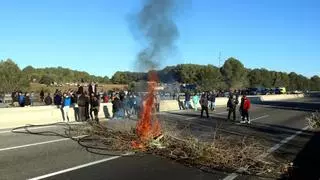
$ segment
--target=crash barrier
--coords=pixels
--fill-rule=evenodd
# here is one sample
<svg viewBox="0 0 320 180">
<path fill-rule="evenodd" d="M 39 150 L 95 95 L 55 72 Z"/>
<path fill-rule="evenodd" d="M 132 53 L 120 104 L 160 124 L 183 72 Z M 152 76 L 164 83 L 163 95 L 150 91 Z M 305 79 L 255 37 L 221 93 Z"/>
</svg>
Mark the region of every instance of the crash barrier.
<svg viewBox="0 0 320 180">
<path fill-rule="evenodd" d="M 27 107 L 19 108 L 21 107 L 13 108 L 0 108 L 0 129 L 11 128 L 19 126 L 23 126 L 27 124 L 46 124 L 51 123 L 62 122 L 63 121 L 61 109 L 56 107 L 57 106 L 37 106 L 33 107 Z M 98 116 L 101 119 L 105 118 L 112 117 L 112 104 L 110 103 L 102 103 L 100 107 L 100 110 Z M 71 121 L 75 121 L 74 109 L 70 108 L 68 113 L 69 115 L 69 120 Z"/>
<path fill-rule="evenodd" d="M 55 106 L 39 106 L 35 107 L 13 108 L 0 108 L 0 129 L 17 127 L 18 126 L 23 126 L 27 124 L 45 124 L 49 123 L 62 122 L 62 114 L 60 109 Z M 274 101 L 290 99 L 299 98 L 304 97 L 304 95 L 270 95 L 266 96 L 247 96 L 253 101 L 259 102 L 268 101 Z M 164 100 L 160 102 L 160 111 L 174 111 L 179 110 L 178 100 Z M 98 117 L 101 119 L 105 118 L 112 117 L 112 103 L 101 103 L 100 109 Z M 218 97 L 220 98 L 216 98 L 215 106 L 226 106 L 229 98 L 222 98 Z M 75 120 L 74 112 L 73 108 L 69 108 L 69 116 L 71 122 Z M 200 104 L 197 104 L 196 108 L 200 108 Z M 191 106 L 194 107 L 194 105 L 191 100 Z M 239 100 L 240 103 L 240 97 Z"/>
</svg>

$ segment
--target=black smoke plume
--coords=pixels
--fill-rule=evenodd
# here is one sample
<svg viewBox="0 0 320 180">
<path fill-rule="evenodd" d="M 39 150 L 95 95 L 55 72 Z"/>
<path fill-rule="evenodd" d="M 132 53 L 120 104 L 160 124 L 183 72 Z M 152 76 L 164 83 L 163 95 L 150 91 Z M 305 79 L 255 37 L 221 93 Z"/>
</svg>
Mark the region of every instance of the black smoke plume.
<svg viewBox="0 0 320 180">
<path fill-rule="evenodd" d="M 138 13 L 133 14 L 131 18 L 133 25 L 131 30 L 135 33 L 135 37 L 143 43 L 143 49 L 138 53 L 137 58 L 137 63 L 138 69 L 146 71 L 151 70 L 157 69 L 164 60 L 174 51 L 175 47 L 175 42 L 178 38 L 179 34 L 177 26 L 174 21 L 177 13 L 178 4 L 176 0 L 143 0 L 143 6 Z"/>
</svg>

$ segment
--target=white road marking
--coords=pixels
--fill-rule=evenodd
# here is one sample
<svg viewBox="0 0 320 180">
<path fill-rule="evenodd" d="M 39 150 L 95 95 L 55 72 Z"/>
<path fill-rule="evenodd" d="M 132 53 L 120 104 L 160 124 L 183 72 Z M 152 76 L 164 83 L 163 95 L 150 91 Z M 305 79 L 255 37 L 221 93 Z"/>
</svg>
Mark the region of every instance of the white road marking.
<svg viewBox="0 0 320 180">
<path fill-rule="evenodd" d="M 28 130 L 42 129 L 46 128 L 57 127 L 53 125 L 53 126 L 38 127 L 27 127 Z M 0 131 L 0 134 L 9 133 L 13 132 L 11 131 L 13 130 L 7 130 L 5 131 Z M 24 128 L 21 128 L 22 131 Z"/>
<path fill-rule="evenodd" d="M 269 115 L 263 115 L 265 116 L 258 117 L 250 120 L 250 121 L 254 121 L 265 118 L 269 117 Z"/>
<path fill-rule="evenodd" d="M 63 170 L 48 174 L 37 177 L 35 177 L 28 180 L 38 180 L 43 179 L 54 176 L 68 172 L 76 170 L 90 166 L 98 164 L 109 161 L 116 159 L 122 156 L 113 156 L 115 157 L 111 157 L 96 161 L 81 165 L 70 168 Z"/>
<path fill-rule="evenodd" d="M 62 138 L 64 139 L 59 139 L 55 140 L 47 141 L 35 143 L 23 145 L 10 147 L 5 148 L 1 148 L 0 151 L 0 152 L 5 151 L 17 149 L 29 147 L 40 145 L 54 143 L 68 140 L 72 140 L 69 138 Z M 78 138 L 81 138 L 86 136 L 88 135 L 83 135 L 81 136 L 71 137 L 76 139 Z"/>
<path fill-rule="evenodd" d="M 222 111 L 224 112 L 213 113 L 216 114 L 228 114 L 228 111 Z"/>
<path fill-rule="evenodd" d="M 38 124 L 42 127 L 28 127 L 28 125 L 24 125 L 26 126 L 28 130 L 41 129 L 56 127 L 59 127 L 59 125 L 65 125 L 61 122 L 63 124 L 51 125 L 45 126 L 45 124 Z M 84 124 L 88 122 L 74 122 L 76 121 L 68 123 L 69 125 L 73 125 Z M 6 130 L 10 128 L 8 128 L 7 127 L 5 131 L 0 131 L 0 134 L 9 133 L 13 132 L 11 131 L 13 130 Z M 24 128 L 22 125 L 21 128 L 18 130 L 23 130 Z M 34 125 L 37 126 L 37 124 Z M 12 129 L 14 129 L 13 127 Z"/>
<path fill-rule="evenodd" d="M 262 159 L 266 157 L 270 154 L 272 153 L 291 140 L 300 134 L 304 131 L 308 129 L 310 127 L 306 126 L 308 127 L 304 127 L 302 130 L 298 131 L 294 134 L 284 139 L 277 144 L 272 147 L 265 153 L 257 157 L 257 159 Z M 237 175 L 247 170 L 247 168 L 240 168 L 235 172 L 230 174 L 222 180 L 233 180 L 239 176 Z"/>
</svg>

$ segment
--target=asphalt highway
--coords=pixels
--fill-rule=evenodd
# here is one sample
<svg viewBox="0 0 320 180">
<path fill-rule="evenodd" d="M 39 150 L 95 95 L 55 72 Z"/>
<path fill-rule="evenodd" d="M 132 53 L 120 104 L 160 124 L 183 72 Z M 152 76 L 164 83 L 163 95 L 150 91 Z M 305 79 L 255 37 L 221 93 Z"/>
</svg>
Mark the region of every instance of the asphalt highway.
<svg viewBox="0 0 320 180">
<path fill-rule="evenodd" d="M 65 130 L 63 126 L 52 126 L 48 127 L 42 127 L 28 130 L 41 133 L 40 135 L 34 134 L 29 134 L 13 133 L 7 129 L 0 129 L 0 180 L 41 179 L 56 179 L 85 180 L 89 179 L 93 180 L 104 179 L 113 180 L 136 179 L 142 180 L 147 179 L 161 180 L 166 179 L 179 179 L 202 180 L 223 179 L 230 178 L 231 172 L 224 172 L 217 170 L 208 173 L 195 168 L 188 167 L 168 159 L 152 155 L 120 157 L 94 154 L 89 152 L 75 141 L 55 135 L 58 134 L 65 134 Z M 227 115 L 225 107 L 217 108 L 215 112 L 210 112 L 210 118 L 200 118 L 199 112 L 190 111 L 176 111 L 160 113 L 158 116 L 159 120 L 165 122 L 169 125 L 189 128 L 194 135 L 205 138 L 211 138 L 213 135 L 213 129 L 224 134 L 236 137 L 242 135 L 262 139 L 265 146 L 270 147 L 270 154 L 290 162 L 294 162 L 298 166 L 302 166 L 297 171 L 293 173 L 297 179 L 320 179 L 320 172 L 317 172 L 320 166 L 319 144 L 314 142 L 319 142 L 319 134 L 308 130 L 305 118 L 312 111 L 319 110 L 320 106 L 320 99 L 316 98 L 305 98 L 303 99 L 285 102 L 272 102 L 261 104 L 254 104 L 250 114 L 252 121 L 252 125 L 240 125 L 239 123 L 226 120 Z M 234 179 L 263 179 L 263 177 L 247 176 L 238 174 Z M 309 161 L 314 165 L 310 165 Z"/>
</svg>

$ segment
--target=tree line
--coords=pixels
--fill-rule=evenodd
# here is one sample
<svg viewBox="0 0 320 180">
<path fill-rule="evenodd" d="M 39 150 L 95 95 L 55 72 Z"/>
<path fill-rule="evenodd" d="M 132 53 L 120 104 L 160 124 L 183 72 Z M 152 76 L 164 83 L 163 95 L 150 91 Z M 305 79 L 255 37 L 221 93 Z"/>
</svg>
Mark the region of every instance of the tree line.
<svg viewBox="0 0 320 180">
<path fill-rule="evenodd" d="M 285 87 L 289 90 L 320 90 L 320 78 L 316 75 L 310 78 L 304 76 L 293 72 L 289 73 L 272 71 L 263 68 L 257 69 L 248 69 L 238 60 L 231 57 L 225 61 L 224 65 L 220 68 L 213 65 L 181 64 L 174 66 L 168 66 L 161 70 L 156 71 L 159 77 L 159 81 L 163 83 L 172 83 L 174 82 L 190 84 L 196 84 L 201 90 L 224 89 L 235 88 L 258 87 L 272 88 L 275 87 Z M 94 81 L 100 83 L 107 84 L 111 83 L 116 84 L 128 84 L 132 86 L 132 82 L 140 82 L 147 81 L 148 75 L 147 73 L 139 72 L 117 71 L 111 78 L 91 75 L 87 72 L 77 71 L 62 67 L 52 68 L 35 68 L 31 66 L 28 66 L 21 70 L 16 63 L 10 59 L 0 61 L 0 92 L 9 92 L 16 89 L 20 89 L 22 90 L 28 88 L 30 82 L 36 82 L 49 85 L 53 82 L 61 83 L 72 82 L 89 82 Z"/>
<path fill-rule="evenodd" d="M 161 70 L 157 71 L 161 83 L 172 83 L 174 82 L 190 84 L 195 84 L 199 86 L 201 90 L 205 90 L 220 89 L 225 90 L 230 88 L 241 89 L 239 88 L 257 87 L 270 88 L 281 87 L 285 87 L 289 90 L 313 90 L 320 91 L 320 78 L 316 75 L 310 78 L 308 78 L 300 74 L 294 72 L 288 73 L 284 72 L 272 71 L 263 68 L 257 69 L 247 69 L 239 60 L 232 58 L 227 59 L 221 68 L 211 65 L 181 64 L 174 66 L 168 66 Z M 135 72 L 124 72 L 118 71 L 111 78 L 112 82 L 116 84 L 129 84 L 132 82 L 147 81 L 147 73 Z"/>
<path fill-rule="evenodd" d="M 20 69 L 16 63 L 10 59 L 5 60 L 0 60 L 0 92 L 10 92 L 14 90 L 26 90 L 29 86 L 31 82 L 37 82 L 37 83 L 49 85 L 55 82 L 59 84 L 64 83 L 81 82 L 92 82 L 92 81 L 105 84 L 111 83 L 109 77 L 105 76 L 104 77 L 91 75 L 86 72 L 73 70 L 66 68 L 61 67 L 53 68 L 54 67 L 48 68 L 35 68 L 31 66 L 28 66 L 22 69 Z"/>
</svg>

